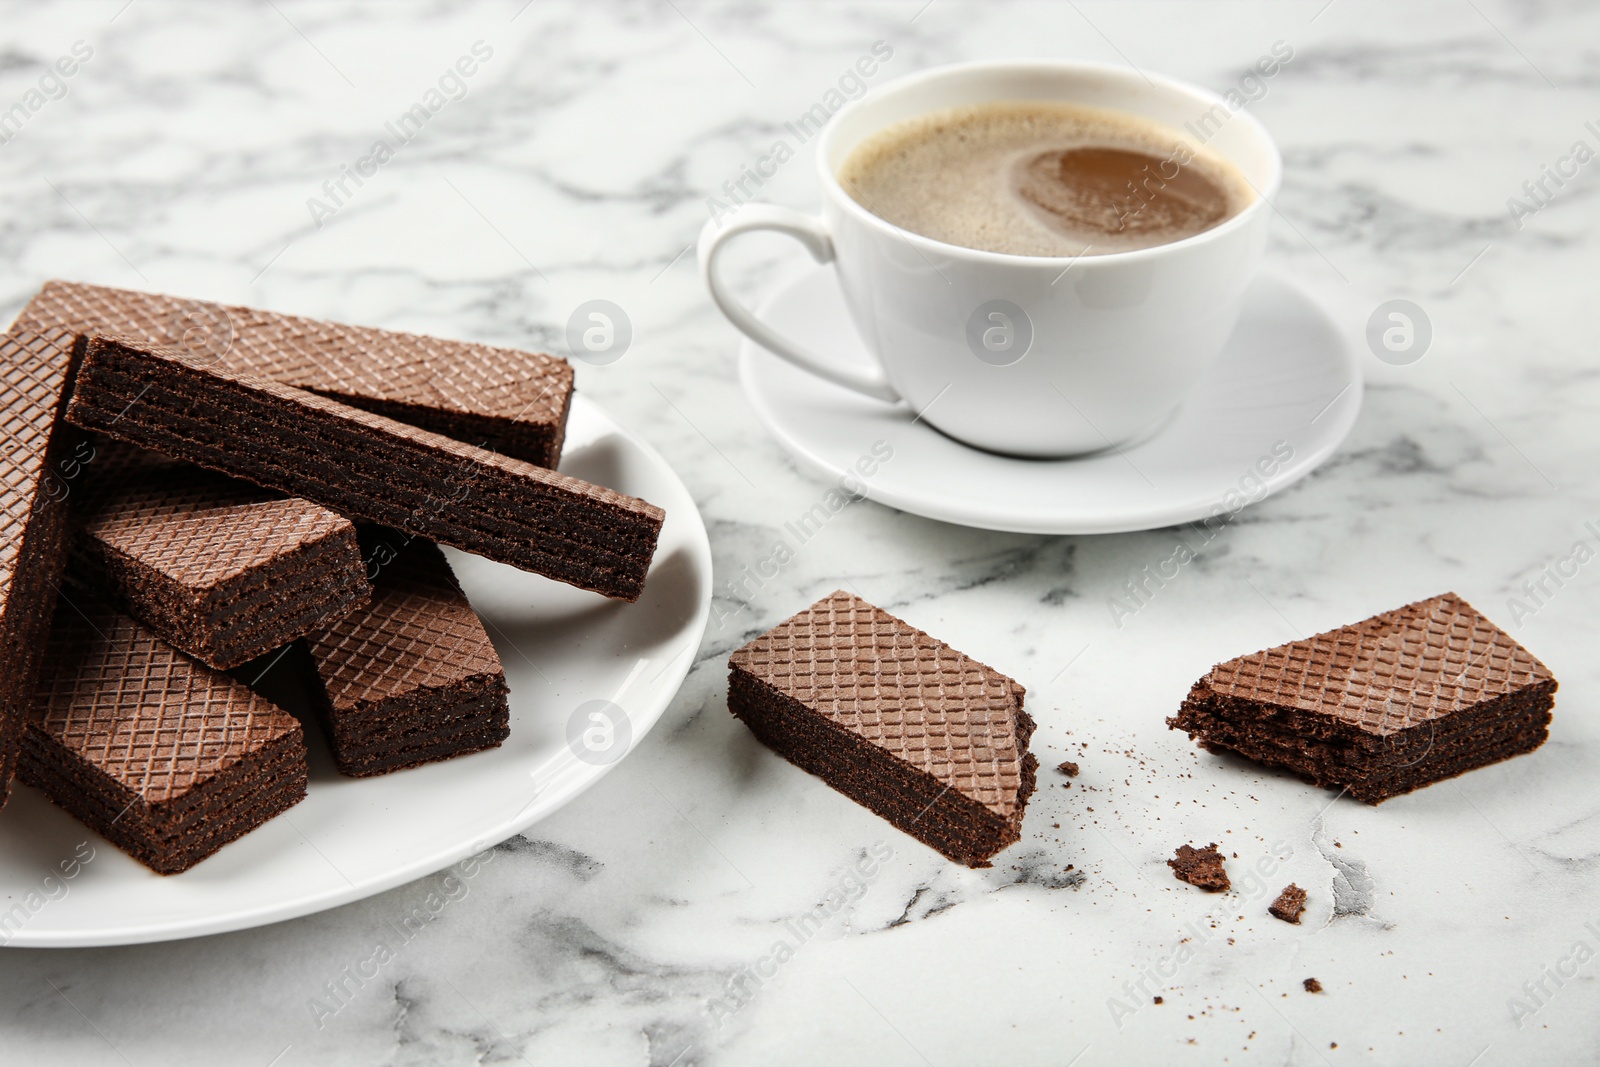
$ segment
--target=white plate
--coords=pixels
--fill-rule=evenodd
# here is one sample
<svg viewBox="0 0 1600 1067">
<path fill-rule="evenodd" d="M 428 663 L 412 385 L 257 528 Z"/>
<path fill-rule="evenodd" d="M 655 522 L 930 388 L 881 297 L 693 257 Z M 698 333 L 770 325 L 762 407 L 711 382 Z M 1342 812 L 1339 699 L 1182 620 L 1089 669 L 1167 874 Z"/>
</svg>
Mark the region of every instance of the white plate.
<svg viewBox="0 0 1600 1067">
<path fill-rule="evenodd" d="M 1356 354 L 1326 311 L 1299 288 L 1273 274 L 1258 276 L 1247 295 L 1240 323 L 1212 370 L 1163 429 L 1141 443 L 1070 460 L 1033 460 L 1001 456 L 964 446 L 919 420 L 909 407 L 872 400 L 803 372 L 746 339 L 740 350 L 740 380 L 758 415 L 785 448 L 807 467 L 833 481 L 849 476 L 869 498 L 904 511 L 966 526 L 1018 532 L 1081 534 L 1141 530 L 1194 521 L 1262 499 L 1304 477 L 1337 448 L 1355 422 L 1361 403 L 1361 371 Z M 759 310 L 761 319 L 809 348 L 847 363 L 867 364 L 871 357 L 849 317 L 833 268 L 812 266 L 772 293 Z M 857 474 L 857 463 L 881 440 L 894 451 L 869 479 Z"/>
<path fill-rule="evenodd" d="M 510 688 L 511 737 L 500 749 L 366 780 L 338 776 L 317 731 L 307 731 L 312 748 L 311 784 L 305 801 L 181 875 L 155 875 L 50 804 L 40 792 L 19 784 L 0 818 L 0 943 L 26 947 L 91 946 L 157 941 L 240 929 L 300 916 L 355 900 L 432 873 L 525 829 L 590 787 L 656 723 L 691 666 L 707 621 L 711 588 L 711 555 L 703 522 L 686 488 L 654 450 L 618 427 L 602 409 L 580 396 L 574 398 L 561 470 L 652 501 L 667 515 L 644 592 L 636 604 L 619 603 L 476 557 L 451 552 L 452 565 L 500 651 Z M 589 746 L 569 747 L 567 726 L 577 708 L 591 700 L 610 700 L 626 713 L 607 750 L 602 733 L 590 734 Z M 95 855 L 71 880 L 61 880 L 59 866 L 86 840 Z"/>
</svg>

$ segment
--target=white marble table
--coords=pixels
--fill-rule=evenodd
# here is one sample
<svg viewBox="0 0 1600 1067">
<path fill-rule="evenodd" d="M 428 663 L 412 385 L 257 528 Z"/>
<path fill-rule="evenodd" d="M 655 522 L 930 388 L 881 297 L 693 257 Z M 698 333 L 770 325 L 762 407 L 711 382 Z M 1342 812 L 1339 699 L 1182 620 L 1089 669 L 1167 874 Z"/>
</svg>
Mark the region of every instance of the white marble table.
<svg viewBox="0 0 1600 1067">
<path fill-rule="evenodd" d="M 57 57 L 92 51 L 0 146 L 0 303 L 12 310 L 52 275 L 184 293 L 354 321 L 560 351 L 570 310 L 597 297 L 625 307 L 636 334 L 623 360 L 579 370 L 579 384 L 669 457 L 704 508 L 722 579 L 766 553 L 776 530 L 825 491 L 794 467 L 754 420 L 732 375 L 736 338 L 703 295 L 687 248 L 721 191 L 878 40 L 894 49 L 875 81 L 948 60 L 1037 54 L 1131 62 L 1226 90 L 1278 40 L 1295 56 L 1251 106 L 1281 140 L 1288 166 L 1270 259 L 1339 309 L 1354 332 L 1381 301 L 1404 296 L 1427 309 L 1435 339 L 1423 360 L 1396 368 L 1370 358 L 1366 407 L 1347 445 L 1308 482 L 1245 512 L 1146 608 L 1117 627 L 1106 601 L 1141 565 L 1168 557 L 1179 531 L 1074 538 L 987 534 L 856 503 L 761 587 L 723 591 L 697 666 L 662 723 L 600 787 L 506 845 L 371 979 L 347 977 L 440 882 L 436 877 L 312 918 L 238 934 L 134 948 L 0 953 L 0 1063 L 1165 1063 L 1210 1062 L 1468 1064 L 1591 1062 L 1600 1054 L 1600 739 L 1597 562 L 1549 590 L 1515 631 L 1563 681 L 1550 742 L 1536 754 L 1373 808 L 1197 751 L 1162 722 L 1212 662 L 1453 588 L 1506 624 L 1525 583 L 1594 534 L 1600 381 L 1592 345 L 1600 171 L 1590 162 L 1518 221 L 1506 203 L 1600 126 L 1599 11 L 1583 5 L 1475 3 L 1111 4 L 575 2 L 249 6 L 105 2 L 7 5 L 0 35 L 0 108 L 25 100 Z M 725 711 L 725 658 L 732 647 L 842 583 L 1025 682 L 1047 767 L 1070 754 L 1084 769 L 1070 790 L 1049 771 L 1029 810 L 1023 840 L 987 871 L 960 870 L 768 753 Z M 1237 875 L 1272 856 L 1271 891 L 1293 879 L 1312 894 L 1302 927 L 1266 918 L 1264 890 L 1214 898 L 1173 881 L 1162 861 L 1186 841 L 1221 841 Z M 323 191 L 480 40 L 473 75 L 364 185 Z M 815 203 L 810 162 L 791 162 L 758 193 L 801 208 Z M 744 254 L 750 296 L 793 261 L 777 241 Z M 789 923 L 822 904 L 828 921 L 803 940 Z M 858 883 L 843 873 L 865 853 L 874 874 Z"/>
</svg>

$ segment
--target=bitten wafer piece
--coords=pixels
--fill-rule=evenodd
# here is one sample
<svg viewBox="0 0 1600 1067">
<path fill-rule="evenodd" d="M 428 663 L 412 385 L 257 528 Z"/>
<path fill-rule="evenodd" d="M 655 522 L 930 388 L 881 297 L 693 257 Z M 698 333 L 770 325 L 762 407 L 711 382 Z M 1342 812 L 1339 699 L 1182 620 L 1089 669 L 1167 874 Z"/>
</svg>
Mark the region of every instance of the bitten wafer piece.
<svg viewBox="0 0 1600 1067">
<path fill-rule="evenodd" d="M 25 731 L 22 780 L 43 790 L 52 801 L 157 873 L 169 874 L 185 870 L 303 799 L 307 782 L 307 757 L 299 722 L 233 679 L 183 655 L 132 618 L 79 599 L 57 611 L 46 664 L 36 691 L 35 715 Z"/>
<path fill-rule="evenodd" d="M 734 652 L 730 659 L 729 707 L 769 748 L 951 859 L 975 867 L 986 866 L 996 852 L 1019 839 L 1024 810 L 1035 785 L 1037 759 L 1026 750 L 1035 725 L 1023 709 L 1024 689 L 1019 683 L 842 590 L 822 600 Z"/>
<path fill-rule="evenodd" d="M 81 336 L 115 334 L 212 358 L 224 369 L 253 374 L 337 399 L 347 404 L 553 469 L 559 461 L 573 386 L 573 371 L 566 361 L 547 355 L 418 335 L 337 324 L 261 310 L 70 282 L 50 281 L 22 311 L 17 324 L 37 329 L 65 325 Z"/>
<path fill-rule="evenodd" d="M 70 498 L 76 531 L 70 577 L 93 588 L 182 651 L 217 669 L 231 669 L 335 622 L 366 601 L 371 591 L 353 523 L 325 508 L 107 439 L 98 439 L 81 462 L 82 488 Z"/>
<path fill-rule="evenodd" d="M 1186 731 L 1208 749 L 1232 752 L 1291 772 L 1319 786 L 1345 788 L 1354 799 L 1374 804 L 1416 788 L 1530 751 L 1546 741 L 1557 683 L 1546 666 L 1457 595 L 1449 592 L 1332 631 L 1222 663 L 1198 681 L 1168 726 Z"/>
<path fill-rule="evenodd" d="M 634 498 L 278 383 L 221 369 L 205 357 L 99 336 L 89 342 L 67 416 L 74 424 L 318 503 L 344 515 L 381 524 L 620 599 L 638 599 L 665 515 L 659 508 Z"/>
<path fill-rule="evenodd" d="M 461 591 L 442 552 L 434 545 L 389 531 L 366 530 L 362 538 L 376 575 L 372 600 L 339 623 L 311 635 L 305 643 L 321 683 L 322 703 L 334 757 L 341 773 L 353 776 L 376 775 L 501 745 L 509 734 L 508 692 L 501 662 L 482 624 Z"/>
<path fill-rule="evenodd" d="M 60 450 L 59 416 L 70 388 L 75 342 L 70 332 L 15 330 L 0 339 L 0 525 L 0 807 L 7 800 L 20 749 L 22 728 L 31 702 L 69 544 L 66 506 L 67 486 L 53 470 Z"/>
</svg>

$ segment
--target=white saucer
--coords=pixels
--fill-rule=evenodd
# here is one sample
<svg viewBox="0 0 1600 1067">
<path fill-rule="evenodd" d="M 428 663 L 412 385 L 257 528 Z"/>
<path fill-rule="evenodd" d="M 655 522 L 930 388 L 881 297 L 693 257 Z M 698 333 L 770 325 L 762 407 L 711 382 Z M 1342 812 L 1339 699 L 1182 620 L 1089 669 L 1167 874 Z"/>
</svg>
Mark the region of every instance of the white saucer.
<svg viewBox="0 0 1600 1067">
<path fill-rule="evenodd" d="M 0 818 L 0 946 L 73 947 L 151 942 L 258 926 L 331 908 L 438 871 L 524 830 L 569 802 L 619 762 L 657 721 L 691 667 L 708 619 L 712 562 L 705 528 L 689 492 L 657 452 L 618 426 L 601 408 L 580 394 L 574 398 L 560 470 L 652 501 L 667 513 L 643 594 L 636 604 L 616 602 L 484 559 L 450 551 L 452 566 L 500 652 L 510 689 L 511 737 L 498 749 L 362 780 L 338 775 L 319 733 L 310 730 L 311 781 L 304 801 L 184 873 L 163 877 L 142 866 L 20 782 Z M 602 744 L 582 739 L 593 724 L 583 714 L 593 701 L 609 701 L 614 721 Z M 480 868 L 472 862 L 456 868 L 465 881 Z"/>
<path fill-rule="evenodd" d="M 1263 274 L 1250 287 L 1239 326 L 1215 365 L 1170 422 L 1146 441 L 1086 457 L 1063 460 L 1029 460 L 996 455 L 960 444 L 919 420 L 910 408 L 869 399 L 801 371 L 746 339 L 740 350 L 740 376 L 745 391 L 761 420 L 800 463 L 832 481 L 848 477 L 867 497 L 900 510 L 956 524 L 1005 531 L 1066 534 L 1125 532 L 1194 521 L 1258 501 L 1310 474 L 1345 438 L 1360 412 L 1362 375 L 1357 355 L 1326 312 L 1297 286 L 1274 274 Z M 848 363 L 867 364 L 871 358 L 851 320 L 832 266 L 810 266 L 771 294 L 759 308 L 760 318 L 812 350 Z M 886 442 L 894 454 L 868 479 L 857 474 L 858 460 L 871 456 L 875 442 Z"/>
</svg>

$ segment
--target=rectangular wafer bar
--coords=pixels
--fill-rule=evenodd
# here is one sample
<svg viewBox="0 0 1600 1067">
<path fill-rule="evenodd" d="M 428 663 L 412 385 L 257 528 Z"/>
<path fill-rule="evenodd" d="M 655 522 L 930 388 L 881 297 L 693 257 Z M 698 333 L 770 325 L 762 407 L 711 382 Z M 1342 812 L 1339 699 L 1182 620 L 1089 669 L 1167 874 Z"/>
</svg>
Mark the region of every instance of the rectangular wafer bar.
<svg viewBox="0 0 1600 1067">
<path fill-rule="evenodd" d="M 38 329 L 62 324 L 84 337 L 99 333 L 114 334 L 215 359 L 223 369 L 258 375 L 552 469 L 559 461 L 573 386 L 573 370 L 564 360 L 542 354 L 399 332 L 344 325 L 262 310 L 63 281 L 49 281 L 20 313 L 17 325 Z"/>
<path fill-rule="evenodd" d="M 131 618 L 94 603 L 78 599 L 60 605 L 35 697 L 35 711 L 25 731 L 22 780 L 43 790 L 53 802 L 153 870 L 165 874 L 183 871 L 303 799 L 307 783 L 307 758 L 300 723 L 239 682 L 190 659 Z"/>
<path fill-rule="evenodd" d="M 1557 684 L 1547 667 L 1455 593 L 1447 593 L 1315 636 L 1224 662 L 1196 682 L 1169 727 L 1186 731 L 1208 749 L 1233 752 L 1266 765 L 1280 767 L 1319 786 L 1344 788 L 1355 799 L 1373 804 L 1473 769 L 1531 751 L 1546 741 Z"/>
<path fill-rule="evenodd" d="M 857 597 L 839 590 L 735 651 L 730 658 L 729 707 L 769 748 L 952 859 L 973 867 L 985 866 L 996 852 L 1019 839 L 1023 815 L 1036 778 L 1037 760 L 1027 749 L 1035 724 L 1023 709 L 1025 690 L 1019 683 Z"/>
<path fill-rule="evenodd" d="M 88 344 L 67 416 L 75 424 L 312 501 L 347 516 L 381 524 L 620 599 L 638 599 L 665 515 L 659 508 L 634 498 L 275 382 L 219 368 L 205 358 L 121 339 L 96 337 Z"/>
<path fill-rule="evenodd" d="M 74 335 L 60 329 L 42 332 L 16 330 L 0 338 L 0 523 L 0 807 L 6 802 L 18 756 L 22 725 L 29 706 L 67 552 L 66 487 L 52 468 L 59 455 L 59 416 L 70 387 L 75 351 Z"/>
<path fill-rule="evenodd" d="M 81 475 L 70 501 L 75 531 L 69 578 L 92 587 L 182 651 L 219 670 L 236 667 L 338 620 L 363 603 L 371 592 L 354 524 L 323 507 L 101 437 L 87 442 L 88 452 L 77 460 Z"/>
<path fill-rule="evenodd" d="M 361 538 L 375 576 L 372 600 L 342 621 L 312 634 L 304 641 L 316 673 L 334 758 L 342 774 L 354 776 L 376 775 L 498 746 L 509 736 L 508 692 L 501 662 L 482 623 L 463 594 L 443 553 L 434 544 L 383 529 L 366 529 Z"/>
</svg>

